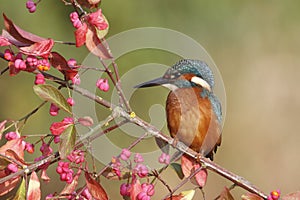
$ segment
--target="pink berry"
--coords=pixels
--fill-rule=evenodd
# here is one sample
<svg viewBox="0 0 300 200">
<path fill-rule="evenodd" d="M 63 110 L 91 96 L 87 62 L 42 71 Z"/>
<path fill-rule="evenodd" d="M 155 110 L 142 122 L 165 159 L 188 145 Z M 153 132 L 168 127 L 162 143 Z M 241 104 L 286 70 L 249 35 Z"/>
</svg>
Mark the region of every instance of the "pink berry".
<svg viewBox="0 0 300 200">
<path fill-rule="evenodd" d="M 144 165 L 139 163 L 135 166 L 134 171 L 140 178 L 143 178 L 147 176 L 148 174 L 148 168 Z"/>
<path fill-rule="evenodd" d="M 71 106 L 73 106 L 75 103 L 74 99 L 70 97 L 70 98 L 67 99 L 67 103 Z"/>
<path fill-rule="evenodd" d="M 105 92 L 107 92 L 109 90 L 109 86 L 108 81 L 107 79 L 103 79 L 101 78 L 97 80 L 96 85 L 99 89 Z"/>
<path fill-rule="evenodd" d="M 164 153 L 163 152 L 159 158 L 159 163 L 163 164 L 167 164 L 167 166 L 170 162 L 170 155 Z"/>
<path fill-rule="evenodd" d="M 11 140 L 16 139 L 20 137 L 16 132 L 8 132 L 8 134 L 7 132 L 5 136 L 6 140 L 10 141 L 8 140 Z"/>
<path fill-rule="evenodd" d="M 34 145 L 30 143 L 25 142 L 27 143 L 25 145 L 25 150 L 29 153 L 34 153 Z"/>
<path fill-rule="evenodd" d="M 131 155 L 131 152 L 127 149 L 123 149 L 121 154 L 120 157 L 121 159 L 125 161 L 129 159 Z"/>
<path fill-rule="evenodd" d="M 56 104 L 51 103 L 49 112 L 51 116 L 56 116 L 57 115 L 59 110 L 61 109 L 55 105 Z"/>
<path fill-rule="evenodd" d="M 78 18 L 79 20 L 79 16 L 77 12 L 74 12 L 70 13 L 70 18 L 71 22 L 73 22 L 77 20 Z"/>
<path fill-rule="evenodd" d="M 63 172 L 62 167 L 61 166 L 57 166 L 56 171 L 58 174 L 64 173 Z"/>
<path fill-rule="evenodd" d="M 130 184 L 123 183 L 122 185 L 121 183 L 120 190 L 120 194 L 123 196 L 130 196 L 130 191 L 129 193 L 131 186 Z"/>
<path fill-rule="evenodd" d="M 54 139 L 54 143 L 56 143 L 56 144 L 60 142 L 60 136 L 55 136 Z"/>
<path fill-rule="evenodd" d="M 74 59 L 72 58 L 68 60 L 67 63 L 70 68 L 77 68 L 77 61 Z"/>
<path fill-rule="evenodd" d="M 39 73 L 37 75 L 36 73 L 35 81 L 35 85 L 44 84 L 45 84 L 45 79 L 43 74 Z"/>
<path fill-rule="evenodd" d="M 10 163 L 9 165 L 8 163 L 7 169 L 12 173 L 14 173 L 18 171 L 18 168 L 16 164 L 12 163 Z"/>
<path fill-rule="evenodd" d="M 14 62 L 15 68 L 18 69 L 22 70 L 26 69 L 26 63 L 21 59 L 16 59 Z"/>
<path fill-rule="evenodd" d="M 28 0 L 26 3 L 26 8 L 30 11 L 28 12 L 32 13 L 36 11 L 36 4 L 32 1 L 34 0 Z"/>
<path fill-rule="evenodd" d="M 144 162 L 144 160 L 142 156 L 138 153 L 136 153 L 134 157 L 134 162 L 136 163 L 140 163 Z"/>
<path fill-rule="evenodd" d="M 76 74 L 72 79 L 72 83 L 75 85 L 80 85 L 81 82 L 79 74 Z"/>
<path fill-rule="evenodd" d="M 12 54 L 11 50 L 7 49 L 4 51 L 4 58 L 9 61 L 11 61 L 13 58 L 13 52 Z"/>
</svg>

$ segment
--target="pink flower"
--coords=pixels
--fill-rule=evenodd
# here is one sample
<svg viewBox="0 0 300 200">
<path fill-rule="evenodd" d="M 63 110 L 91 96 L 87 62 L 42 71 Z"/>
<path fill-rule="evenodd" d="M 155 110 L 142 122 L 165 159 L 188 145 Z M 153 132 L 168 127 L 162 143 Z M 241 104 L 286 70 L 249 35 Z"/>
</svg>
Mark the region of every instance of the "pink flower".
<svg viewBox="0 0 300 200">
<path fill-rule="evenodd" d="M 108 81 L 107 79 L 103 79 L 101 78 L 97 80 L 96 85 L 99 89 L 105 92 L 107 92 L 109 90 L 109 86 Z"/>
<path fill-rule="evenodd" d="M 164 153 L 163 152 L 159 158 L 159 163 L 163 164 L 167 164 L 167 166 L 170 162 L 170 155 Z"/>
<path fill-rule="evenodd" d="M 127 149 L 123 149 L 121 154 L 120 157 L 121 159 L 125 161 L 129 159 L 131 155 L 131 152 Z"/>
<path fill-rule="evenodd" d="M 102 10 L 100 8 L 99 10 L 90 14 L 89 15 L 88 19 L 89 23 L 93 25 L 100 30 L 104 30 L 105 29 L 109 26 L 108 25 L 104 18 L 102 14 Z"/>
</svg>

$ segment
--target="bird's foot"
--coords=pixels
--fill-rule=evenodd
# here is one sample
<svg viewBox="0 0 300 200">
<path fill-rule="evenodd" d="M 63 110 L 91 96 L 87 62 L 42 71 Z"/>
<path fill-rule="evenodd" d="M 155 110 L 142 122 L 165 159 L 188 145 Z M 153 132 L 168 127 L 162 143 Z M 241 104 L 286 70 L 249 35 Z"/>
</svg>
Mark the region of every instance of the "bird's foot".
<svg viewBox="0 0 300 200">
<path fill-rule="evenodd" d="M 197 163 L 201 163 L 202 154 L 201 153 L 197 153 L 196 158 Z"/>
</svg>

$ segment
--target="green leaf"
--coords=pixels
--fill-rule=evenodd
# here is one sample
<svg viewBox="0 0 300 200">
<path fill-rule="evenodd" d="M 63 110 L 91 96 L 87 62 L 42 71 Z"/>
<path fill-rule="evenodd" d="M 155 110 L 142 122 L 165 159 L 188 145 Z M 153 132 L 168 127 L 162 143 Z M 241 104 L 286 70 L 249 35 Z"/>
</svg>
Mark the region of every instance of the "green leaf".
<svg viewBox="0 0 300 200">
<path fill-rule="evenodd" d="M 44 84 L 42 85 L 34 85 L 33 88 L 35 93 L 42 99 L 50 102 L 53 103 L 60 108 L 71 114 L 72 114 L 70 105 L 69 105 L 64 97 L 59 90 L 51 85 Z"/>
<path fill-rule="evenodd" d="M 14 200 L 25 200 L 26 198 L 26 193 L 25 182 L 24 178 L 23 178 L 18 190 L 16 194 L 13 199 Z"/>
<path fill-rule="evenodd" d="M 175 171 L 180 179 L 183 179 L 184 177 L 184 175 L 182 171 L 181 165 L 178 163 L 172 163 L 170 164 L 171 166 Z"/>
<path fill-rule="evenodd" d="M 61 135 L 60 137 L 61 141 L 60 142 L 59 151 L 61 159 L 63 159 L 67 157 L 67 155 L 69 155 L 74 148 L 76 139 L 76 132 L 75 127 L 74 125 L 70 125 Z"/>
</svg>

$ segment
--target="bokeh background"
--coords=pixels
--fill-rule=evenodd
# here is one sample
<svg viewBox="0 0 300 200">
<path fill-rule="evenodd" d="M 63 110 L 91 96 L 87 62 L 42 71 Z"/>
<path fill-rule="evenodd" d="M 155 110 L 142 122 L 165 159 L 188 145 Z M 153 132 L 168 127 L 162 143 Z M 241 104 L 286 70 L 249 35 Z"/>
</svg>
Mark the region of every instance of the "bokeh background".
<svg viewBox="0 0 300 200">
<path fill-rule="evenodd" d="M 229 170 L 246 178 L 266 192 L 276 189 L 281 189 L 282 193 L 289 193 L 300 189 L 299 181 L 300 173 L 300 136 L 299 132 L 300 128 L 299 114 L 300 108 L 300 96 L 298 88 L 300 84 L 300 36 L 300 16 L 299 12 L 300 2 L 296 0 L 250 1 L 227 0 L 223 1 L 182 1 L 166 0 L 162 1 L 154 0 L 150 1 L 138 0 L 125 1 L 117 0 L 103 1 L 101 6 L 110 23 L 109 36 L 129 29 L 148 26 L 161 27 L 177 30 L 191 37 L 204 46 L 215 62 L 223 78 L 227 96 L 227 113 L 223 130 L 223 138 L 222 145 L 215 157 L 216 162 Z M 25 1 L 13 0 L 0 0 L 0 13 L 4 12 L 19 26 L 38 35 L 63 41 L 74 41 L 73 29 L 68 17 L 73 8 L 65 6 L 61 1 L 48 1 L 44 0 L 38 5 L 36 13 L 30 15 L 25 8 Z M 9 77 L 7 73 L 0 77 L 0 120 L 7 119 L 17 119 L 29 112 L 41 101 L 33 94 L 32 87 L 35 78 L 31 74 L 22 73 L 14 77 Z M 123 56 L 117 61 L 120 67 L 120 73 L 124 74 L 134 66 L 145 63 L 156 62 L 171 65 L 179 58 L 163 51 L 147 50 L 142 50 Z M 47 106 L 31 118 L 24 130 L 27 134 L 39 134 L 48 133 L 48 127 L 54 121 L 61 120 L 62 116 L 49 119 Z M 150 89 L 147 96 L 142 95 L 138 96 L 138 100 L 131 102 L 136 112 L 148 121 L 150 117 L 142 109 L 146 100 L 164 103 L 167 94 L 165 89 Z M 210 172 L 207 186 L 204 188 L 206 199 L 212 199 L 218 195 L 224 186 L 229 186 L 230 182 Z M 88 52 L 85 48 L 78 49 L 68 46 L 56 45 L 55 50 L 60 52 L 67 58 L 75 58 L 80 62 L 87 56 Z M 111 199 L 119 199 L 118 192 L 119 182 L 106 181 L 102 177 L 102 182 L 110 195 Z M 50 177 L 54 180 L 48 184 L 43 184 L 43 191 L 45 195 L 63 185 L 57 182 L 58 176 L 53 173 Z M 163 175 L 172 188 L 179 182 L 173 171 L 168 171 Z M 232 192 L 238 200 L 245 191 L 237 188 Z M 167 190 L 162 187 L 157 187 L 157 194 L 166 194 Z M 113 132 L 110 136 L 112 140 L 117 140 L 119 132 Z M 0 60 L 0 70 L 4 69 L 8 64 Z M 201 199 L 201 194 L 198 190 L 196 199 Z M 185 189 L 194 187 L 188 184 Z M 0 23 L 0 28 L 3 29 L 3 23 Z"/>
</svg>

